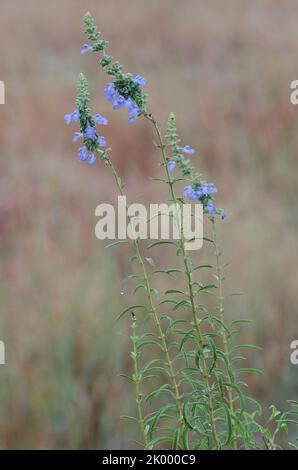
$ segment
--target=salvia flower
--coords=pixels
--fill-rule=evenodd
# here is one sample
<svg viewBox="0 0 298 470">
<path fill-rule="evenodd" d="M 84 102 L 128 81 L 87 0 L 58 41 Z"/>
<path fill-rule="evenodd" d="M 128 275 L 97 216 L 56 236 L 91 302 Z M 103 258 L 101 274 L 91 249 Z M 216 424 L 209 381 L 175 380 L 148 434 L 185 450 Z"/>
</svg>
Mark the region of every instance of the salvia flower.
<svg viewBox="0 0 298 470">
<path fill-rule="evenodd" d="M 130 98 L 128 98 L 125 103 L 124 106 L 128 109 L 129 115 L 128 123 L 131 124 L 133 124 L 137 119 L 140 115 L 141 113 L 138 107 L 134 101 Z"/>
<path fill-rule="evenodd" d="M 207 194 L 211 196 L 217 193 L 218 191 L 218 190 L 213 183 L 209 184 L 206 184 L 206 186 Z"/>
<path fill-rule="evenodd" d="M 80 132 L 75 132 L 73 138 L 72 143 L 75 143 L 84 135 Z"/>
<path fill-rule="evenodd" d="M 110 83 L 106 85 L 104 89 L 104 94 L 107 100 L 113 104 L 113 110 L 118 109 L 122 106 L 124 106 L 125 99 L 119 95 L 114 86 L 114 83 Z"/>
<path fill-rule="evenodd" d="M 217 210 L 215 206 L 214 205 L 213 201 L 209 200 L 205 206 L 204 205 L 204 210 L 210 215 L 215 215 L 217 212 Z"/>
<path fill-rule="evenodd" d="M 209 184 L 205 182 L 202 182 L 197 192 L 198 193 L 198 197 L 207 196 L 212 196 L 218 192 L 218 191 L 214 184 Z"/>
<path fill-rule="evenodd" d="M 94 127 L 89 124 L 86 128 L 84 133 L 84 137 L 86 137 L 88 139 L 95 139 L 96 137 L 96 131 Z"/>
<path fill-rule="evenodd" d="M 195 154 L 195 150 L 188 145 L 187 145 L 183 147 L 178 148 L 180 149 L 179 150 L 186 154 L 192 155 Z"/>
<path fill-rule="evenodd" d="M 183 191 L 183 195 L 189 199 L 189 200 L 194 201 L 198 200 L 198 196 L 197 191 L 193 190 L 195 189 L 190 185 L 189 185 L 185 187 Z"/>
<path fill-rule="evenodd" d="M 130 124 L 134 123 L 141 114 L 141 112 L 139 108 L 135 102 L 131 97 L 125 98 L 117 91 L 113 82 L 107 84 L 104 90 L 104 94 L 107 100 L 113 104 L 113 110 L 116 110 L 122 107 L 128 108 L 129 117 L 128 115 L 128 123 Z M 143 77 L 139 77 L 140 80 Z"/>
<path fill-rule="evenodd" d="M 84 44 L 80 52 L 81 57 L 82 56 L 89 52 L 93 51 L 93 46 L 92 46 L 88 44 Z"/>
<path fill-rule="evenodd" d="M 143 94 L 142 89 L 148 82 L 142 75 L 133 75 L 130 73 L 124 73 L 122 65 L 110 55 L 105 52 L 109 42 L 101 39 L 101 34 L 97 29 L 90 13 L 87 13 L 84 18 L 85 30 L 88 40 L 94 43 L 92 46 L 85 44 L 82 49 L 81 54 L 84 54 L 90 51 L 98 52 L 102 53 L 99 62 L 108 76 L 112 78 L 112 82 L 106 85 L 104 89 L 104 93 L 108 101 L 113 104 L 113 111 L 122 107 L 128 108 L 128 122 L 131 124 L 135 122 L 139 116 L 146 113 L 146 108 L 147 96 Z"/>
<path fill-rule="evenodd" d="M 86 161 L 88 157 L 88 151 L 86 147 L 85 146 L 78 148 L 78 154 L 77 152 L 78 158 L 81 161 Z"/>
<path fill-rule="evenodd" d="M 89 154 L 87 158 L 87 163 L 90 165 L 94 165 L 97 159 L 96 155 L 93 153 L 89 153 Z"/>
<path fill-rule="evenodd" d="M 99 114 L 97 114 L 93 116 L 93 118 L 94 122 L 98 125 L 107 125 L 108 123 L 108 119 Z"/>
<path fill-rule="evenodd" d="M 81 161 L 85 161 L 90 165 L 96 164 L 95 163 L 97 159 L 96 154 L 93 152 L 89 152 L 86 146 L 85 146 L 78 148 L 78 159 Z"/>
<path fill-rule="evenodd" d="M 137 76 L 134 76 L 134 82 L 141 87 L 145 86 L 147 83 L 147 82 L 146 78 L 143 77 L 139 75 L 135 75 Z"/>
<path fill-rule="evenodd" d="M 72 141 L 76 143 L 79 139 L 83 138 L 83 146 L 80 147 L 77 152 L 78 160 L 87 162 L 90 165 L 94 165 L 98 158 L 107 159 L 110 149 L 101 150 L 101 147 L 105 147 L 107 146 L 105 138 L 97 133 L 96 125 L 106 125 L 109 121 L 100 114 L 92 115 L 89 106 L 89 92 L 88 83 L 84 75 L 80 73 L 78 83 L 78 91 L 76 103 L 78 108 L 71 114 L 66 114 L 65 119 L 68 125 L 72 122 L 79 120 L 80 122 L 80 131 L 74 133 Z"/>
<path fill-rule="evenodd" d="M 79 119 L 79 115 L 78 110 L 73 111 L 75 112 L 69 114 L 65 114 L 64 119 L 67 125 L 72 124 L 70 123 L 77 122 Z"/>
<path fill-rule="evenodd" d="M 184 189 L 185 193 L 183 193 L 187 198 L 190 193 L 192 196 L 192 200 L 197 199 L 204 199 L 209 198 L 218 192 L 217 188 L 215 187 L 213 183 L 211 184 L 205 183 L 207 182 L 202 182 L 196 189 L 192 186 L 186 186 Z"/>
<path fill-rule="evenodd" d="M 223 221 L 225 217 L 225 212 L 221 209 L 217 209 L 214 204 L 213 195 L 217 193 L 217 189 L 213 184 L 209 184 L 205 182 L 201 182 L 198 188 L 194 188 L 193 185 L 187 185 L 183 191 L 183 195 L 191 201 L 196 201 L 200 202 L 203 206 L 204 213 L 208 213 L 211 217 L 217 214 L 219 215 Z"/>
<path fill-rule="evenodd" d="M 99 146 L 102 147 L 106 147 L 107 143 L 106 145 L 106 141 L 104 137 L 102 136 L 98 136 L 97 141 Z"/>
<path fill-rule="evenodd" d="M 173 154 L 172 158 L 168 164 L 169 171 L 172 171 L 177 166 L 181 172 L 182 176 L 190 180 L 190 184 L 186 185 L 183 191 L 183 196 L 193 202 L 200 202 L 203 206 L 204 213 L 208 214 L 211 216 L 218 214 L 223 219 L 225 218 L 225 214 L 223 210 L 215 207 L 214 202 L 214 195 L 217 194 L 218 190 L 214 184 L 202 180 L 202 176 L 195 168 L 190 161 L 185 158 L 183 154 L 194 155 L 196 151 L 188 145 L 181 147 L 179 134 L 177 128 L 175 115 L 170 112 L 167 125 L 167 135 L 166 133 L 167 142 L 170 147 Z"/>
<path fill-rule="evenodd" d="M 168 164 L 168 168 L 169 172 L 173 172 L 176 166 L 176 162 L 175 160 L 171 160 Z"/>
</svg>

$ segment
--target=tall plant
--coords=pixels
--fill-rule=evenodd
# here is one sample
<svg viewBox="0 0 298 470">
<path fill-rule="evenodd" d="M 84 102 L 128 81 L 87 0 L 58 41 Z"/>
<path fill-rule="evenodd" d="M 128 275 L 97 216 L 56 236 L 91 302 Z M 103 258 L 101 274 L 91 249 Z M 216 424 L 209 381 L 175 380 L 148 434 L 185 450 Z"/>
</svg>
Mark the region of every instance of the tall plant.
<svg viewBox="0 0 298 470">
<path fill-rule="evenodd" d="M 245 373 L 262 374 L 259 369 L 242 367 L 241 362 L 245 359 L 243 350 L 257 348 L 249 344 L 237 344 L 235 340 L 238 325 L 247 321 L 234 319 L 230 324 L 225 317 L 225 302 L 223 265 L 216 228 L 219 219 L 225 219 L 224 211 L 214 205 L 217 189 L 214 184 L 208 183 L 186 156 L 195 154 L 195 150 L 188 145 L 182 145 L 174 114 L 170 112 L 164 136 L 156 118 L 148 109 L 148 99 L 143 90 L 146 84 L 145 77 L 125 72 L 123 66 L 107 52 L 108 42 L 102 38 L 91 16 L 88 12 L 84 17 L 85 31 L 89 42 L 81 48 L 81 55 L 91 52 L 97 54 L 102 71 L 111 79 L 104 89 L 104 94 L 115 110 L 124 107 L 128 110 L 128 121 L 131 125 L 138 119 L 145 119 L 152 128 L 159 157 L 158 163 L 163 169 L 163 176 L 158 179 L 165 184 L 167 200 L 171 200 L 177 208 L 183 207 L 187 200 L 202 204 L 203 210 L 211 225 L 212 237 L 204 239 L 212 248 L 213 255 L 209 264 L 196 265 L 186 248 L 186 241 L 181 225 L 178 240 L 169 241 L 159 240 L 142 249 L 139 239 L 126 241 L 131 247 L 131 263 L 137 262 L 138 270 L 126 278 L 135 281 L 134 294 L 142 299 L 124 308 L 119 317 L 131 316 L 131 344 L 132 374 L 129 378 L 135 386 L 136 417 L 127 417 L 138 425 L 140 434 L 139 445 L 145 449 L 167 448 L 180 449 L 273 449 L 279 448 L 278 437 L 281 431 L 288 431 L 288 424 L 297 424 L 295 417 L 298 413 L 298 402 L 292 400 L 288 402 L 288 411 L 281 414 L 273 404 L 265 425 L 261 405 L 246 393 L 247 386 L 243 379 Z M 89 102 L 89 90 L 86 77 L 81 73 L 78 82 L 78 92 L 75 112 L 65 115 L 65 123 L 79 122 L 80 130 L 74 133 L 73 142 L 84 141 L 78 150 L 78 159 L 92 165 L 100 161 L 110 169 L 114 177 L 118 194 L 125 196 L 125 187 L 112 161 L 111 152 L 104 137 L 99 134 L 98 128 L 109 123 L 103 115 L 91 113 Z M 157 268 L 152 258 L 145 255 L 147 249 L 153 250 L 166 243 L 171 245 L 176 266 Z M 163 292 L 163 298 L 159 300 L 151 279 L 158 275 L 164 275 L 173 282 L 173 287 Z M 204 270 L 212 270 L 214 282 L 205 284 L 198 275 Z M 206 292 L 212 294 L 213 304 L 209 309 L 204 301 Z M 179 276 L 185 288 L 176 289 L 174 276 Z M 182 180 L 186 185 L 181 195 L 179 188 Z M 133 222 L 127 210 L 127 221 Z"/>
</svg>

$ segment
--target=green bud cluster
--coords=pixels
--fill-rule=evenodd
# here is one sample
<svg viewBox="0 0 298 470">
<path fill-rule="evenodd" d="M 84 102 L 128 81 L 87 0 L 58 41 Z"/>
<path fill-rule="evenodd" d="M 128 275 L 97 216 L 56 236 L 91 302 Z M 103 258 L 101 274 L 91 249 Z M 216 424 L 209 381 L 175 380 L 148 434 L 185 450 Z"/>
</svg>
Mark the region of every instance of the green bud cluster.
<svg viewBox="0 0 298 470">
<path fill-rule="evenodd" d="M 94 43 L 93 47 L 93 51 L 104 51 L 107 46 L 108 46 L 108 41 L 107 41 L 100 39 L 101 34 L 97 29 L 94 23 L 94 21 L 90 13 L 89 12 L 85 14 L 84 20 L 85 28 L 85 32 L 89 40 L 93 41 Z"/>
<path fill-rule="evenodd" d="M 80 130 L 83 134 L 90 123 L 92 126 L 92 118 L 89 106 L 89 100 L 90 94 L 87 80 L 84 74 L 80 72 L 77 87 L 77 97 L 76 101 L 77 109 L 79 113 L 80 121 Z"/>
<path fill-rule="evenodd" d="M 197 184 L 198 188 L 202 179 L 202 175 L 196 171 L 195 167 L 191 164 L 190 160 L 186 159 L 184 156 L 180 146 L 181 140 L 180 140 L 177 128 L 176 119 L 174 113 L 170 113 L 167 123 L 167 131 L 166 136 L 167 142 L 171 149 L 173 154 L 173 159 L 176 161 L 177 165 L 181 172 L 183 177 L 189 177 L 193 180 L 193 184 Z"/>
<path fill-rule="evenodd" d="M 108 45 L 108 41 L 99 38 L 101 37 L 101 33 L 97 29 L 90 13 L 89 12 L 84 16 L 85 32 L 89 40 L 94 41 L 93 51 L 103 52 L 103 55 L 99 58 L 99 63 L 105 71 L 107 75 L 114 77 L 115 81 L 114 82 L 115 90 L 125 99 L 132 99 L 136 104 L 142 114 L 146 114 L 147 95 L 143 94 L 140 86 L 133 80 L 133 74 L 123 72 L 123 66 L 118 61 L 114 60 L 113 55 L 108 55 L 104 52 Z"/>
<path fill-rule="evenodd" d="M 100 149 L 97 140 L 98 136 L 97 131 L 94 139 L 86 138 L 84 134 L 88 125 L 89 125 L 96 129 L 96 124 L 93 118 L 90 110 L 89 101 L 90 94 L 89 89 L 88 82 L 84 74 L 80 73 L 78 78 L 77 91 L 77 97 L 76 102 L 77 110 L 79 114 L 80 126 L 80 131 L 83 136 L 84 143 L 88 151 L 96 153 L 100 158 L 107 158 L 108 154 L 112 149 L 107 149 L 104 151 Z"/>
</svg>

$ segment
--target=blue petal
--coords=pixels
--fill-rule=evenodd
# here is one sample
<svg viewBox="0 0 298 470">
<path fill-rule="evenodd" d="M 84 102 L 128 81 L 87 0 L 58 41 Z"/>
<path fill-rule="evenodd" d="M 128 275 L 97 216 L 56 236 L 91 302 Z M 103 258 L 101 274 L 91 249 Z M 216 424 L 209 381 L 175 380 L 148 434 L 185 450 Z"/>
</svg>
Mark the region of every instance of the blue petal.
<svg viewBox="0 0 298 470">
<path fill-rule="evenodd" d="M 168 168 L 169 172 L 173 172 L 176 166 L 176 162 L 175 160 L 171 160 L 168 164 Z"/>
<path fill-rule="evenodd" d="M 106 147 L 107 143 L 106 145 L 106 141 L 104 137 L 103 136 L 99 136 L 97 140 L 99 146 L 102 147 Z"/>
<path fill-rule="evenodd" d="M 64 119 L 67 125 L 69 125 L 72 121 L 71 114 L 65 114 Z"/>
<path fill-rule="evenodd" d="M 195 150 L 188 145 L 185 146 L 179 149 L 184 153 L 188 154 L 192 155 L 190 154 L 195 154 Z"/>
<path fill-rule="evenodd" d="M 76 143 L 82 136 L 82 133 L 79 132 L 75 132 L 73 138 L 72 143 Z"/>
<path fill-rule="evenodd" d="M 86 147 L 85 146 L 78 148 L 78 159 L 81 161 L 86 161 L 88 157 L 88 151 Z"/>
<path fill-rule="evenodd" d="M 147 84 L 147 80 L 143 77 L 139 75 L 135 76 L 134 79 L 135 83 L 139 85 L 141 87 L 145 86 Z"/>
<path fill-rule="evenodd" d="M 99 114 L 97 114 L 93 116 L 93 118 L 96 124 L 101 125 L 107 125 L 108 123 L 108 119 Z"/>
<path fill-rule="evenodd" d="M 80 52 L 80 54 L 81 56 L 93 50 L 93 47 L 88 44 L 84 44 Z"/>
<path fill-rule="evenodd" d="M 79 114 L 77 110 L 76 109 L 73 113 L 69 114 L 65 114 L 64 119 L 67 125 L 72 124 L 70 123 L 74 122 L 78 121 L 79 117 Z"/>
<path fill-rule="evenodd" d="M 208 215 L 215 215 L 217 210 L 216 209 L 212 201 L 209 201 L 207 204 L 206 208 L 208 213 L 210 214 Z"/>
<path fill-rule="evenodd" d="M 87 159 L 87 163 L 90 165 L 94 165 L 97 159 L 96 155 L 93 153 L 89 154 L 89 155 Z"/>
<path fill-rule="evenodd" d="M 94 139 L 96 136 L 96 132 L 94 128 L 90 125 L 88 125 L 84 133 L 84 136 L 89 139 Z"/>
</svg>

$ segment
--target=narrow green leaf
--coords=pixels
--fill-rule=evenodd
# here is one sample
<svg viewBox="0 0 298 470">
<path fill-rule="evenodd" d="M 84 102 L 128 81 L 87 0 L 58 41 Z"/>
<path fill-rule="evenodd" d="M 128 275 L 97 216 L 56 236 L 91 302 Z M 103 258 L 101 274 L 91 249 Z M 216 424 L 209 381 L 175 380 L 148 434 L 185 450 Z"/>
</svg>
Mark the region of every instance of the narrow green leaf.
<svg viewBox="0 0 298 470">
<path fill-rule="evenodd" d="M 193 430 L 194 429 L 191 423 L 188 418 L 187 413 L 187 404 L 185 403 L 184 402 L 182 410 L 183 414 L 183 418 L 186 425 L 190 430 Z"/>
<path fill-rule="evenodd" d="M 120 240 L 113 242 L 105 246 L 104 248 L 107 249 L 114 246 L 121 244 L 125 244 L 130 243 L 126 240 Z"/>
<path fill-rule="evenodd" d="M 264 374 L 265 373 L 261 370 L 257 368 L 240 368 L 236 371 L 242 373 L 255 373 L 255 374 L 263 376 Z"/>
<path fill-rule="evenodd" d="M 172 447 L 173 450 L 177 450 L 179 446 L 179 443 L 180 431 L 181 430 L 177 429 L 174 434 L 173 436 Z"/>
<path fill-rule="evenodd" d="M 165 291 L 165 295 L 170 294 L 177 293 L 185 295 L 186 294 L 182 291 L 174 289 L 170 289 Z"/>
<path fill-rule="evenodd" d="M 193 268 L 192 271 L 196 271 L 197 270 L 206 268 L 210 268 L 214 269 L 214 266 L 212 265 L 206 264 L 204 265 L 199 265 Z"/>
<path fill-rule="evenodd" d="M 152 400 L 157 398 L 163 393 L 172 393 L 170 389 L 170 385 L 168 384 L 164 384 L 157 389 L 153 391 L 148 395 L 147 394 L 146 400 L 147 402 L 151 402 Z"/>
<path fill-rule="evenodd" d="M 131 421 L 138 423 L 139 422 L 138 419 L 137 419 L 134 417 L 126 415 L 121 415 L 120 418 L 124 420 Z"/>
<path fill-rule="evenodd" d="M 151 244 L 146 248 L 148 249 L 152 248 L 156 246 L 164 245 L 168 244 L 176 246 L 177 245 L 173 242 L 171 241 L 161 240 L 163 241 L 158 241 Z"/>
<path fill-rule="evenodd" d="M 222 384 L 226 387 L 234 389 L 236 392 L 240 402 L 240 414 L 242 414 L 244 409 L 244 397 L 240 389 L 236 384 L 232 383 L 229 383 L 225 382 Z"/>
<path fill-rule="evenodd" d="M 189 431 L 187 427 L 183 430 L 182 436 L 182 440 L 184 449 L 189 449 L 188 436 Z"/>
<path fill-rule="evenodd" d="M 255 345 L 247 344 L 241 344 L 236 346 L 231 350 L 232 352 L 239 349 L 250 349 L 257 350 L 261 351 L 263 349 L 260 347 Z"/>
<path fill-rule="evenodd" d="M 140 304 L 133 304 L 135 305 L 131 305 L 123 310 L 119 315 L 117 318 L 117 321 L 121 319 L 127 312 L 132 311 L 136 309 L 142 308 L 146 310 L 146 307 L 144 305 Z"/>
<path fill-rule="evenodd" d="M 164 304 L 169 303 L 176 305 L 178 302 L 176 300 L 172 299 L 167 299 L 163 300 L 158 304 L 159 306 Z"/>
<path fill-rule="evenodd" d="M 223 407 L 226 414 L 227 422 L 227 436 L 226 440 L 223 445 L 223 446 L 227 446 L 230 444 L 232 437 L 232 432 L 233 428 L 232 427 L 232 422 L 230 414 L 230 412 L 227 406 L 223 403 Z"/>
</svg>

